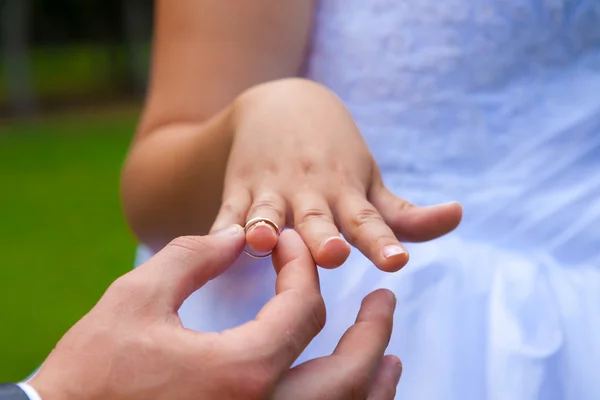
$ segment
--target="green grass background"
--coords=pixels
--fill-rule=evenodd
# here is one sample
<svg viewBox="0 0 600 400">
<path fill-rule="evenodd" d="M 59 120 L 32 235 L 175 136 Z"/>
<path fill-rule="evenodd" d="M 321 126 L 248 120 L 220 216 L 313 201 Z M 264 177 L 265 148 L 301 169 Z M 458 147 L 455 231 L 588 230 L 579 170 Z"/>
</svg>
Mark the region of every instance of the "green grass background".
<svg viewBox="0 0 600 400">
<path fill-rule="evenodd" d="M 42 47 L 30 49 L 30 72 L 32 85 L 38 99 L 45 100 L 62 99 L 75 96 L 90 96 L 101 97 L 113 93 L 119 89 L 115 84 L 115 73 L 122 74 L 127 68 L 126 46 L 122 45 L 108 46 L 81 43 L 54 47 Z M 8 94 L 5 80 L 0 69 L 0 105 L 6 104 Z M 149 54 L 149 45 L 145 45 L 140 49 L 145 54 Z M 149 59 L 149 55 L 145 57 Z"/>
<path fill-rule="evenodd" d="M 94 113 L 49 118 L 26 123 L 1 123 L 0 128 L 0 381 L 15 381 L 23 378 L 39 365 L 65 331 L 91 308 L 114 279 L 132 267 L 135 243 L 122 217 L 118 192 L 119 173 L 137 118 L 137 109 L 123 111 Z"/>
</svg>

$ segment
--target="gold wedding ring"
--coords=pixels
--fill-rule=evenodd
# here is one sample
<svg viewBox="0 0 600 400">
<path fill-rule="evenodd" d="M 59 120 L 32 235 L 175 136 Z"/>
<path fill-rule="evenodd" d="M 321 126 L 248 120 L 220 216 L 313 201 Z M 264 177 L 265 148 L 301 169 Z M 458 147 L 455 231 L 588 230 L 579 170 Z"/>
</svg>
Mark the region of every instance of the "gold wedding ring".
<svg viewBox="0 0 600 400">
<path fill-rule="evenodd" d="M 251 229 L 256 226 L 264 225 L 270 227 L 274 230 L 277 237 L 281 236 L 280 235 L 280 229 L 276 223 L 271 220 L 267 218 L 260 217 L 256 217 L 251 219 L 247 221 L 244 227 L 244 232 L 247 233 Z M 269 257 L 272 253 L 272 251 L 265 253 L 256 253 L 251 250 L 247 243 L 244 252 L 254 258 L 260 259 Z"/>
</svg>

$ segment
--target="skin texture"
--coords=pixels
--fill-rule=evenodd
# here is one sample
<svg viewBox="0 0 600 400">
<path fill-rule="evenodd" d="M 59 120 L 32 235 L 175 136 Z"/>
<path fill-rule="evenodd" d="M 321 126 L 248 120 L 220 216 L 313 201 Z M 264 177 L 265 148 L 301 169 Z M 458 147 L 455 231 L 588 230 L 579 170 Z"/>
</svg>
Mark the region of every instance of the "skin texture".
<svg viewBox="0 0 600 400">
<path fill-rule="evenodd" d="M 201 333 L 183 328 L 177 312 L 183 301 L 194 291 L 226 270 L 239 255 L 245 243 L 243 229 L 236 225 L 209 237 L 178 237 L 147 263 L 118 279 L 107 291 L 97 305 L 64 336 L 30 383 L 45 400 L 65 400 L 228 399 L 340 399 L 357 398 L 393 400 L 402 365 L 397 357 L 383 354 L 390 339 L 396 302 L 392 293 L 385 290 L 375 291 L 365 298 L 355 324 L 345 333 L 332 355 L 307 362 L 290 369 L 294 361 L 325 324 L 325 309 L 319 286 L 317 269 L 307 247 L 297 233 L 290 231 L 283 232 L 273 256 L 276 274 L 276 295 L 259 313 L 254 320 L 236 328 L 219 333 Z"/>
<path fill-rule="evenodd" d="M 231 0 L 180 0 L 173 2 L 158 0 L 152 75 L 150 91 L 143 117 L 123 172 L 122 195 L 126 217 L 139 239 L 157 250 L 177 236 L 204 233 L 232 224 L 242 224 L 253 217 L 268 217 L 282 227 L 294 227 L 308 246 L 317 265 L 329 268 L 340 266 L 350 254 L 350 247 L 340 233 L 383 271 L 396 271 L 406 264 L 409 256 L 400 241 L 424 241 L 436 238 L 454 229 L 460 221 L 463 211 L 458 203 L 429 207 L 417 207 L 391 193 L 383 184 L 378 167 L 345 106 L 335 94 L 317 83 L 298 78 L 310 38 L 313 2 L 304 0 L 239 2 Z M 263 225 L 247 234 L 249 247 L 259 252 L 268 251 L 277 243 L 277 236 Z"/>
</svg>

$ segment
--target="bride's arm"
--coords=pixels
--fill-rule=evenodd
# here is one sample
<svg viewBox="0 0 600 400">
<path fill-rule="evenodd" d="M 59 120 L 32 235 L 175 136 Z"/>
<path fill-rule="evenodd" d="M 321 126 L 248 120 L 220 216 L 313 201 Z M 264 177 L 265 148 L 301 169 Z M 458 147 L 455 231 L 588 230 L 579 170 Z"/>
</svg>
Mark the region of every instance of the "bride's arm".
<svg viewBox="0 0 600 400">
<path fill-rule="evenodd" d="M 236 98 L 247 89 L 263 82 L 298 75 L 308 40 L 314 4 L 312 0 L 263 0 L 247 1 L 225 0 L 157 0 L 150 89 L 145 109 L 122 174 L 122 197 L 127 220 L 140 240 L 157 249 L 176 236 L 187 234 L 202 234 L 207 233 L 218 211 L 236 111 Z"/>
</svg>

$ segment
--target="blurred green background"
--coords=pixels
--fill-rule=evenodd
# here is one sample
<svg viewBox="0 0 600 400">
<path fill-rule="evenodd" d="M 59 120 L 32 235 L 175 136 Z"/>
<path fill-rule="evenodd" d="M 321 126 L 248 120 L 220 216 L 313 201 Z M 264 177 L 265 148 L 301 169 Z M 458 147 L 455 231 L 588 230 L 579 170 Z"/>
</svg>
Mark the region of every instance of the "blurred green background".
<svg viewBox="0 0 600 400">
<path fill-rule="evenodd" d="M 0 0 L 2 67 L 0 78 L 0 382 L 21 380 L 38 366 L 66 330 L 91 308 L 114 279 L 132 267 L 136 243 L 122 218 L 119 196 L 119 172 L 138 118 L 146 82 L 153 2 L 144 0 Z"/>
</svg>

